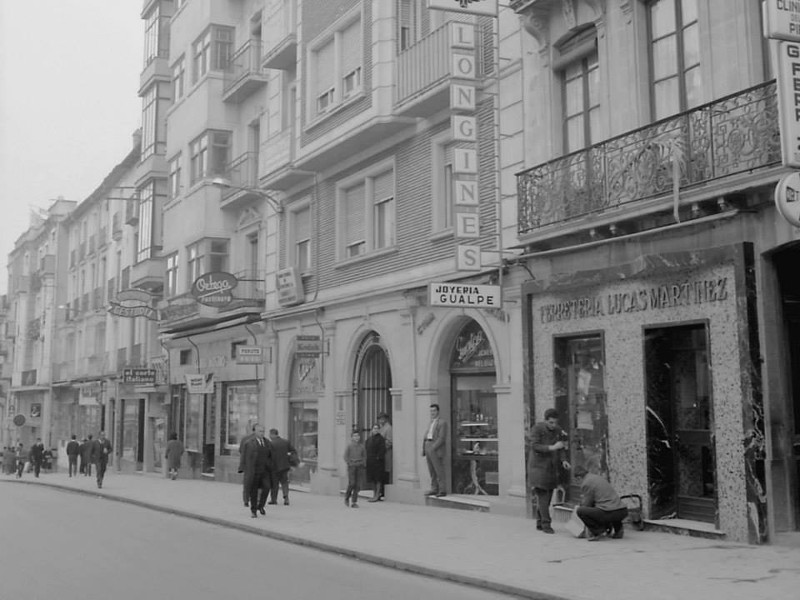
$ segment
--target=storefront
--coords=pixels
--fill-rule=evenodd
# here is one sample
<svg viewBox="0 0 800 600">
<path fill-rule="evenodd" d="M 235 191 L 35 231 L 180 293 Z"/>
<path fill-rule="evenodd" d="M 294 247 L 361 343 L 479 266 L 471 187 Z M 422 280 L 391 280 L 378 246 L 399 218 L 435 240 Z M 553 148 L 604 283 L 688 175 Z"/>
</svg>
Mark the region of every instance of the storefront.
<svg viewBox="0 0 800 600">
<path fill-rule="evenodd" d="M 763 447 L 747 452 L 748 441 L 764 439 L 761 394 L 758 384 L 758 349 L 752 245 L 745 244 L 692 251 L 676 251 L 637 256 L 638 247 L 618 248 L 618 255 L 630 259 L 595 268 L 586 256 L 565 254 L 549 260 L 552 274 L 524 284 L 529 380 L 533 382 L 528 398 L 532 413 L 538 421 L 546 408 L 555 407 L 569 438 L 569 461 L 607 477 L 619 492 L 641 494 L 647 519 L 678 519 L 707 524 L 730 539 L 744 541 L 762 536 L 766 516 L 763 495 Z M 561 483 L 568 503 L 578 501 L 578 490 L 566 472 Z"/>
</svg>

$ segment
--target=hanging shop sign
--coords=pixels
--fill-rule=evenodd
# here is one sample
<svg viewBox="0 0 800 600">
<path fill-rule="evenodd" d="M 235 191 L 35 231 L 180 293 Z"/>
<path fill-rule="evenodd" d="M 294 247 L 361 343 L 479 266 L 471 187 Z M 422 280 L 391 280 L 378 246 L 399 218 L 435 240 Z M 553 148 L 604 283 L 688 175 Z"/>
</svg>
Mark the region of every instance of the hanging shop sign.
<svg viewBox="0 0 800 600">
<path fill-rule="evenodd" d="M 765 12 L 764 19 L 764 33 L 767 38 L 791 41 L 800 41 L 800 2 L 793 0 L 764 0 L 763 7 Z"/>
<path fill-rule="evenodd" d="M 783 166 L 800 168 L 800 95 L 797 91 L 800 87 L 800 43 L 790 42 L 779 42 L 778 47 L 778 66 L 777 70 L 778 90 L 779 124 Z"/>
<path fill-rule="evenodd" d="M 233 299 L 232 291 L 238 284 L 238 279 L 230 273 L 216 271 L 206 273 L 199 276 L 193 283 L 191 289 L 191 293 L 197 302 L 204 305 L 214 307 L 222 307 L 231 303 Z"/>
<path fill-rule="evenodd" d="M 13 422 L 15 426 L 20 427 L 24 425 L 26 421 L 26 420 L 25 416 L 21 414 L 18 414 L 13 417 Z"/>
<path fill-rule="evenodd" d="M 154 321 L 159 321 L 159 316 L 158 311 L 152 307 L 152 302 L 157 297 L 144 290 L 133 288 L 119 291 L 114 298 L 110 300 L 107 309 L 110 314 L 126 318 L 133 318 L 141 316 Z"/>
<path fill-rule="evenodd" d="M 278 271 L 276 275 L 276 285 L 279 305 L 284 306 L 290 306 L 302 303 L 304 300 L 304 292 L 302 280 L 300 274 L 295 267 L 289 267 Z"/>
<path fill-rule="evenodd" d="M 779 182 L 776 187 L 774 196 L 776 207 L 785 220 L 795 227 L 800 227 L 800 173 L 795 172 L 784 176 Z"/>
<path fill-rule="evenodd" d="M 431 306 L 440 306 L 474 308 L 499 308 L 501 300 L 501 288 L 498 286 L 433 283 L 429 284 L 430 302 Z"/>
<path fill-rule="evenodd" d="M 259 346 L 252 346 L 236 345 L 236 364 L 263 364 L 264 360 L 264 355 L 263 348 Z"/>
<path fill-rule="evenodd" d="M 156 375 L 155 369 L 143 368 L 127 368 L 122 370 L 122 374 L 119 382 L 123 384 L 144 385 L 155 385 Z"/>
<path fill-rule="evenodd" d="M 206 374 L 184 374 L 187 391 L 190 394 L 214 394 L 214 373 L 210 373 Z"/>
<path fill-rule="evenodd" d="M 428 9 L 441 10 L 466 13 L 474 15 L 479 15 L 497 17 L 498 13 L 498 0 L 428 0 Z"/>
<path fill-rule="evenodd" d="M 102 385 L 100 381 L 95 381 L 82 384 L 79 385 L 78 405 L 97 405 L 102 392 Z"/>
<path fill-rule="evenodd" d="M 32 403 L 30 406 L 30 418 L 40 418 L 42 414 L 42 407 L 41 403 Z"/>
</svg>

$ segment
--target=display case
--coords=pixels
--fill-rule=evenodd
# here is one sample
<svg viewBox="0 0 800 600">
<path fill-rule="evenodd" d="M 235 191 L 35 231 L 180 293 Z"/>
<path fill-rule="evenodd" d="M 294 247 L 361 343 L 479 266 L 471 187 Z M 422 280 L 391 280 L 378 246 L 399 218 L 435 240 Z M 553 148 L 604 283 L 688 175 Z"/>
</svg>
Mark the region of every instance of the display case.
<svg viewBox="0 0 800 600">
<path fill-rule="evenodd" d="M 458 494 L 491 495 L 498 495 L 498 450 L 497 399 L 492 387 L 493 382 L 491 377 L 470 376 L 457 378 L 455 400 L 453 410 L 454 433 L 453 440 L 453 492 Z"/>
</svg>

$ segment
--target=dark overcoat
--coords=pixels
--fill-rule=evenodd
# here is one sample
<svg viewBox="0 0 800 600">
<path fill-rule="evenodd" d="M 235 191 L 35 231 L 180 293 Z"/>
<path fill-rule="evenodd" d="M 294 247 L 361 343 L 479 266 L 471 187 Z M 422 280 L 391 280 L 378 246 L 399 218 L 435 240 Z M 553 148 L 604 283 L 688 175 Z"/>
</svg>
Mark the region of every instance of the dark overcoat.
<svg viewBox="0 0 800 600">
<path fill-rule="evenodd" d="M 562 438 L 563 430 L 558 426 L 551 431 L 543 421 L 534 425 L 531 431 L 531 443 L 528 460 L 529 478 L 529 486 L 543 489 L 555 489 L 558 485 L 558 477 L 560 465 L 566 458 L 566 452 L 562 450 L 553 451 L 548 448 Z"/>
<path fill-rule="evenodd" d="M 384 438 L 380 433 L 376 433 L 368 438 L 365 445 L 366 453 L 366 473 L 367 481 L 374 483 L 382 483 L 384 479 L 386 450 L 386 443 Z"/>
<path fill-rule="evenodd" d="M 279 436 L 269 439 L 272 449 L 272 468 L 273 472 L 278 473 L 285 471 L 288 471 L 291 466 L 289 460 L 289 454 L 296 452 L 292 444 L 287 440 Z"/>
</svg>

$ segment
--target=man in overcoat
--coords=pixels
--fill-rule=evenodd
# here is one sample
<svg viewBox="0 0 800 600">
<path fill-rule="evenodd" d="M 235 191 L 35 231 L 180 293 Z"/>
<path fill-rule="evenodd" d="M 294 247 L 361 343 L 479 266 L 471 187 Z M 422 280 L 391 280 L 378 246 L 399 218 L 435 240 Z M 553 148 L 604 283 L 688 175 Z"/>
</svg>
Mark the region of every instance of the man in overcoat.
<svg viewBox="0 0 800 600">
<path fill-rule="evenodd" d="M 244 473 L 244 462 L 245 458 L 244 453 L 244 449 L 248 441 L 254 437 L 256 428 L 259 423 L 253 423 L 251 427 L 251 432 L 244 436 L 240 442 L 239 447 L 239 458 L 238 473 Z M 243 476 L 243 485 L 242 489 L 243 499 L 243 503 L 245 507 L 249 506 L 250 485 L 250 481 L 248 481 L 246 476 Z"/>
<path fill-rule="evenodd" d="M 90 464 L 95 464 L 96 472 L 97 487 L 102 488 L 104 477 L 112 449 L 111 442 L 105 436 L 104 431 L 100 431 L 97 438 L 89 443 Z"/>
<path fill-rule="evenodd" d="M 272 451 L 270 442 L 264 437 L 265 429 L 263 425 L 256 425 L 254 436 L 245 443 L 243 450 L 244 459 L 243 464 L 244 479 L 249 483 L 249 505 L 252 518 L 256 518 L 259 512 L 264 516 L 266 503 L 271 487 Z"/>
<path fill-rule="evenodd" d="M 30 453 L 30 458 L 34 471 L 35 477 L 38 478 L 41 470 L 44 458 L 44 446 L 40 438 L 37 438 L 35 443 L 31 446 Z"/>
<path fill-rule="evenodd" d="M 566 436 L 558 423 L 559 413 L 553 408 L 545 410 L 544 420 L 534 425 L 531 431 L 531 443 L 528 463 L 529 467 L 529 482 L 536 500 L 537 522 L 537 529 L 549 534 L 555 533 L 551 526 L 550 504 L 552 499 L 553 491 L 558 485 L 559 466 L 570 470 L 570 465 L 566 458 Z"/>
<path fill-rule="evenodd" d="M 78 457 L 80 453 L 80 445 L 74 433 L 66 446 L 66 452 L 68 459 L 69 477 L 73 477 L 73 474 L 77 475 Z"/>
</svg>

